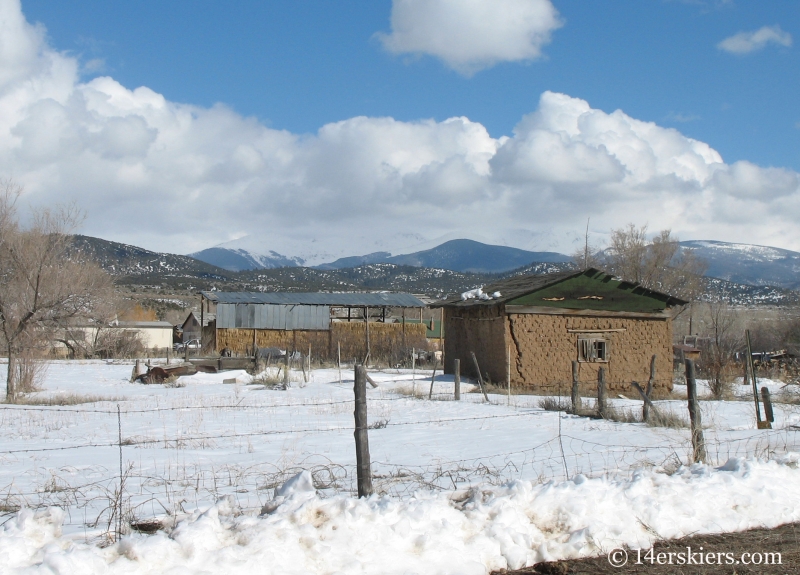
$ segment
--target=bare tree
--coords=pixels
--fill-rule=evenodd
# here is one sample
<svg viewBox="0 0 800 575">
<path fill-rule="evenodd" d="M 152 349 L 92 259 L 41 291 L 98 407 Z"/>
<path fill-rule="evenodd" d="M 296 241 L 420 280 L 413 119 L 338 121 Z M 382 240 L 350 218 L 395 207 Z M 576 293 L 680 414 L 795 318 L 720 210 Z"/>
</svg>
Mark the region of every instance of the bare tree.
<svg viewBox="0 0 800 575">
<path fill-rule="evenodd" d="M 98 300 L 108 296 L 113 290 L 111 279 L 101 268 L 78 253 L 70 253 L 71 234 L 80 220 L 80 215 L 75 208 L 38 209 L 31 214 L 30 223 L 24 226 L 20 223 L 16 207 L 22 189 L 9 180 L 0 183 L 0 335 L 8 357 L 8 370 L 6 390 L 7 401 L 14 401 L 21 390 L 18 385 L 21 374 L 25 371 L 18 363 L 32 354 L 32 341 L 52 341 L 52 336 L 59 327 L 76 318 L 89 316 Z"/>
<path fill-rule="evenodd" d="M 728 392 L 732 383 L 737 376 L 734 369 L 736 352 L 742 348 L 743 342 L 743 331 L 734 309 L 722 301 L 708 302 L 707 317 L 708 323 L 706 327 L 707 339 L 700 356 L 699 367 L 701 371 L 708 379 L 710 391 L 715 399 L 722 399 Z"/>
<path fill-rule="evenodd" d="M 670 294 L 690 301 L 696 299 L 702 288 L 701 279 L 706 267 L 704 263 L 695 256 L 691 250 L 681 249 L 679 239 L 671 235 L 671 230 L 662 230 L 650 241 L 647 236 L 647 226 L 636 227 L 633 223 L 625 227 L 612 230 L 610 246 L 606 253 L 606 267 L 617 276 L 625 280 L 638 283 L 647 288 Z"/>
</svg>

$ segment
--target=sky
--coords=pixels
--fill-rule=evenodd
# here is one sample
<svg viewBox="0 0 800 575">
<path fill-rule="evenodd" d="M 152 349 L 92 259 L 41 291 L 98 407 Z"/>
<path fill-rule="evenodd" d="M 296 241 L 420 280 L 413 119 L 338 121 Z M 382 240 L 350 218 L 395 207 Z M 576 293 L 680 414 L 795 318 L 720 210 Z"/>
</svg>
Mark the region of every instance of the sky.
<svg viewBox="0 0 800 575">
<path fill-rule="evenodd" d="M 800 249 L 800 64 L 800 2 L 711 0 L 372 0 L 298 0 L 291 2 L 184 0 L 107 3 L 96 0 L 0 0 L 0 177 L 24 187 L 24 201 L 33 207 L 73 202 L 87 215 L 80 232 L 160 251 L 188 253 L 220 244 L 317 260 L 382 250 L 398 253 L 447 238 L 464 237 L 529 249 L 552 249 L 569 253 L 582 242 L 588 219 L 591 241 L 601 247 L 610 230 L 633 222 L 654 231 L 669 228 L 682 239 L 716 239 Z"/>
</svg>

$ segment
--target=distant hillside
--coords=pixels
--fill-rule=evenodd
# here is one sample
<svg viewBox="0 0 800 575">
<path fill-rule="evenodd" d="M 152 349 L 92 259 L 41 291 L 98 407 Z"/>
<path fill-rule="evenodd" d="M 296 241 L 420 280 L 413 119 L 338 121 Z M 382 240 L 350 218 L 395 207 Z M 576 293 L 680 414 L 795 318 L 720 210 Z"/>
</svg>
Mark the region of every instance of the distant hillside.
<svg viewBox="0 0 800 575">
<path fill-rule="evenodd" d="M 143 276 L 155 274 L 168 276 L 173 275 L 190 275 L 200 277 L 217 278 L 221 279 L 225 277 L 222 269 L 188 256 L 155 252 L 134 246 L 76 234 L 73 238 L 73 248 L 89 255 L 111 274 L 115 276 Z"/>
</svg>

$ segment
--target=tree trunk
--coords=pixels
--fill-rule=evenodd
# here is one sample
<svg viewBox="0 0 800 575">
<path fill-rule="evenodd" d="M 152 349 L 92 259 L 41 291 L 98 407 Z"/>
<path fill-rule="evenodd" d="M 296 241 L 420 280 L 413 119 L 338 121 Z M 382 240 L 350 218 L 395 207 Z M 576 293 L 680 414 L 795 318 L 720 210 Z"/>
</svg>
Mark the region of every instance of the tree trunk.
<svg viewBox="0 0 800 575">
<path fill-rule="evenodd" d="M 16 359 L 12 345 L 8 345 L 7 348 L 8 361 L 7 378 L 7 388 L 6 401 L 9 403 L 14 403 L 16 398 L 16 383 L 15 379 L 16 375 Z"/>
</svg>

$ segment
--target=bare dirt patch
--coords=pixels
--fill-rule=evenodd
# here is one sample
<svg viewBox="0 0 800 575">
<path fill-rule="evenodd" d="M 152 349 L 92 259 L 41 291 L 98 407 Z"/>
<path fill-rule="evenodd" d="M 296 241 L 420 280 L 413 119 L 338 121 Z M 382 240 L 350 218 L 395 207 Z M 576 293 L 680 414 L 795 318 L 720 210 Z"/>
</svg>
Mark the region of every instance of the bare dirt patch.
<svg viewBox="0 0 800 575">
<path fill-rule="evenodd" d="M 642 549 L 638 563 L 639 552 L 626 548 L 627 560 L 625 566 L 615 567 L 610 564 L 609 556 L 541 563 L 518 570 L 495 572 L 491 575 L 594 575 L 625 574 L 674 575 L 715 575 L 800 574 L 800 524 L 788 524 L 774 529 L 758 529 L 734 533 L 698 536 L 658 542 L 654 546 L 652 553 L 645 557 L 648 552 Z M 691 549 L 693 564 L 685 564 L 687 548 Z M 683 554 L 684 562 L 679 564 L 679 554 Z M 759 560 L 759 564 L 743 564 L 743 560 L 749 563 Z M 709 553 L 714 564 L 708 564 Z M 668 564 L 671 552 L 672 564 Z M 624 557 L 619 553 L 616 558 Z M 704 564 L 697 564 L 701 559 Z M 658 563 L 659 556 L 662 562 Z"/>
</svg>

